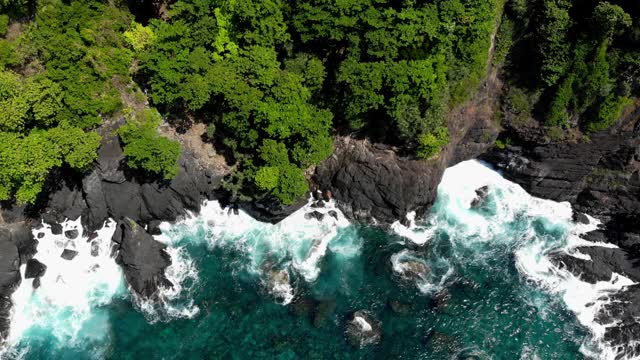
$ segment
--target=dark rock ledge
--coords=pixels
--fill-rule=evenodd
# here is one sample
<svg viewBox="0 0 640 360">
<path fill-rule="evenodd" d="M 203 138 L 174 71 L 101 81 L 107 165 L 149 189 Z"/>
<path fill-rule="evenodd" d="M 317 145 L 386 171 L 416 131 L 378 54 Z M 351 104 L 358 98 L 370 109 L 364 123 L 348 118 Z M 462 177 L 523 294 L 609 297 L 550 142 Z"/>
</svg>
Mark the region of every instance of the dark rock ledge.
<svg viewBox="0 0 640 360">
<path fill-rule="evenodd" d="M 618 248 L 587 246 L 575 249 L 581 253 L 590 256 L 590 261 L 563 254 L 554 257 L 553 261 L 587 282 L 610 281 L 614 272 L 630 278 L 634 282 L 640 282 L 640 108 L 635 108 L 620 119 L 611 130 L 591 135 L 589 139 L 577 142 L 551 143 L 535 135 L 540 130 L 535 128 L 509 128 L 508 132 L 519 146 L 509 146 L 503 150 L 494 149 L 481 157 L 500 169 L 506 178 L 517 183 L 534 196 L 559 201 L 569 201 L 577 212 L 573 220 L 583 224 L 587 219 L 579 213 L 586 213 L 599 219 L 604 223 L 600 228 L 583 236 L 586 241 L 615 244 Z M 610 297 L 609 302 L 599 313 L 595 320 L 602 324 L 610 324 L 615 320 L 617 324 L 606 328 L 605 340 L 630 358 L 640 357 L 640 346 L 631 344 L 640 341 L 640 326 L 636 321 L 640 316 L 640 285 L 633 285 Z"/>
</svg>

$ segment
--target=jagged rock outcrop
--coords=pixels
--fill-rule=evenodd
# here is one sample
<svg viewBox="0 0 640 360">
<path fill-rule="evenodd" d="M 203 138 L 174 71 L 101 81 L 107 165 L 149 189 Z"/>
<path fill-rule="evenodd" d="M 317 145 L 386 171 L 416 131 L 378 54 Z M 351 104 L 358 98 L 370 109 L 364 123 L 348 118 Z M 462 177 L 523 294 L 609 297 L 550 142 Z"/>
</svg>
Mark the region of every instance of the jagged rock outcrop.
<svg viewBox="0 0 640 360">
<path fill-rule="evenodd" d="M 525 128 L 510 127 L 508 131 L 521 146 L 508 146 L 503 150 L 494 150 L 484 155 L 483 159 L 495 165 L 507 179 L 517 183 L 534 196 L 560 201 L 569 201 L 577 211 L 587 213 L 603 221 L 601 228 L 584 235 L 583 239 L 596 243 L 611 243 L 620 248 L 597 246 L 582 247 L 575 249 L 590 259 L 578 258 L 566 254 L 554 256 L 553 261 L 587 282 L 610 281 L 613 273 L 620 274 L 640 283 L 640 108 L 636 107 L 622 117 L 613 128 L 577 142 L 551 143 L 540 136 L 540 129 L 535 127 Z M 596 320 L 602 324 L 611 325 L 613 318 L 617 323 L 613 326 L 606 327 L 605 340 L 614 346 L 621 346 L 623 353 L 632 357 L 640 356 L 640 347 L 627 345 L 640 340 L 640 328 L 635 320 L 640 316 L 640 306 L 637 301 L 640 290 L 635 284 L 610 297 L 610 302 L 599 311 Z M 574 221 L 584 223 L 589 220 L 574 213 Z"/>
<path fill-rule="evenodd" d="M 37 243 L 31 234 L 29 227 L 23 222 L 7 224 L 0 224 L 0 343 L 7 337 L 9 329 L 12 302 L 10 297 L 22 281 L 19 268 L 33 257 Z"/>
<path fill-rule="evenodd" d="M 370 222 L 372 218 L 379 222 L 388 224 L 405 217 L 408 212 L 414 211 L 422 213 L 428 210 L 436 199 L 438 185 L 446 168 L 459 162 L 479 156 L 493 145 L 499 130 L 494 118 L 494 113 L 501 84 L 492 70 L 479 91 L 472 100 L 452 112 L 449 116 L 448 124 L 451 142 L 436 157 L 426 160 L 400 156 L 394 148 L 348 137 L 338 137 L 335 141 L 335 150 L 332 156 L 317 167 L 314 179 L 320 190 L 330 190 L 338 205 L 348 218 Z"/>
<path fill-rule="evenodd" d="M 98 154 L 97 164 L 92 171 L 79 181 L 67 181 L 49 194 L 46 211 L 48 215 L 44 220 L 50 223 L 61 221 L 65 218 L 75 219 L 82 215 L 83 222 L 90 231 L 101 227 L 105 219 L 127 217 L 143 224 L 153 220 L 173 221 L 188 210 L 198 210 L 203 200 L 212 197 L 215 190 L 219 188 L 221 180 L 227 173 L 226 169 L 215 169 L 202 166 L 194 154 L 187 149 L 183 149 L 179 162 L 179 171 L 177 176 L 170 181 L 148 179 L 127 169 L 122 148 L 117 136 L 113 135 L 113 131 L 123 120 L 105 124 L 101 131 L 103 138 Z"/>
<path fill-rule="evenodd" d="M 157 292 L 160 287 L 172 287 L 171 283 L 165 276 L 165 269 L 171 265 L 171 259 L 165 250 L 167 246 L 157 241 L 138 224 L 133 220 L 129 218 L 124 218 L 118 221 L 117 227 L 112 239 L 116 246 L 115 250 L 117 254 L 116 261 L 122 268 L 126 279 L 128 283 L 136 293 L 145 298 L 153 297 Z"/>
</svg>

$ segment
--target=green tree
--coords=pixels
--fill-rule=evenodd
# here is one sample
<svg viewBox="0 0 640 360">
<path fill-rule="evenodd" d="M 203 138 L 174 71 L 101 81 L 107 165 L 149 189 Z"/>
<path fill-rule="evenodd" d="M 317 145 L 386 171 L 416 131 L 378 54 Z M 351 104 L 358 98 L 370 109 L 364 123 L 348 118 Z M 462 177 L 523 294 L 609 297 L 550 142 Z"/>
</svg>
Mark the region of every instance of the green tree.
<svg viewBox="0 0 640 360">
<path fill-rule="evenodd" d="M 565 72 L 569 63 L 570 45 L 567 38 L 572 22 L 569 12 L 572 4 L 570 0 L 543 0 L 543 7 L 541 23 L 538 33 L 539 51 L 541 59 L 540 75 L 543 83 L 550 87 L 556 84 Z"/>
<path fill-rule="evenodd" d="M 9 16 L 5 14 L 0 14 L 0 37 L 2 37 L 6 35 L 8 30 L 9 20 Z"/>
<path fill-rule="evenodd" d="M 132 21 L 130 29 L 124 32 L 124 37 L 128 44 L 136 51 L 142 51 L 153 41 L 155 36 L 152 29 L 149 27 L 144 26 L 134 21 Z"/>
<path fill-rule="evenodd" d="M 180 147 L 179 143 L 159 135 L 157 128 L 163 120 L 156 110 L 152 109 L 148 109 L 142 114 L 137 114 L 130 116 L 126 124 L 122 126 L 118 129 L 118 134 L 124 144 L 124 153 L 129 167 L 144 170 L 158 175 L 167 180 L 174 178 L 178 173 L 178 160 L 180 156 Z"/>
<path fill-rule="evenodd" d="M 418 150 L 417 154 L 419 158 L 427 159 L 432 157 L 439 153 L 443 147 L 449 143 L 449 133 L 448 128 L 444 127 L 437 127 L 434 132 L 427 133 L 423 134 L 418 137 Z"/>
<path fill-rule="evenodd" d="M 594 27 L 603 37 L 608 38 L 612 37 L 619 30 L 631 27 L 632 23 L 631 16 L 624 11 L 620 6 L 611 4 L 607 1 L 600 2 L 595 8 L 593 15 Z"/>
</svg>

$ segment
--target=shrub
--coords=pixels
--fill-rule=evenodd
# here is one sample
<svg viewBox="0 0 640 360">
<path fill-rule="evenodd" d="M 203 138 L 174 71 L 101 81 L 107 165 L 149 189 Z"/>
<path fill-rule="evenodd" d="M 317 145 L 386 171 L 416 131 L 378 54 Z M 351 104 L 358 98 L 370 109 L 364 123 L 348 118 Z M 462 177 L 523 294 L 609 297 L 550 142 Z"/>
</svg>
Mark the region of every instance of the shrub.
<svg viewBox="0 0 640 360">
<path fill-rule="evenodd" d="M 180 147 L 179 143 L 166 138 L 158 134 L 157 129 L 162 120 L 158 112 L 154 109 L 148 109 L 142 114 L 137 114 L 129 119 L 125 125 L 118 129 L 118 133 L 124 144 L 124 154 L 127 160 L 127 164 L 130 168 L 145 170 L 156 175 L 160 175 L 163 179 L 168 180 L 174 178 L 177 174 L 179 169 L 177 162 L 180 156 Z"/>
<path fill-rule="evenodd" d="M 418 144 L 417 157 L 425 159 L 430 158 L 435 155 L 439 153 L 441 149 L 449 143 L 449 133 L 448 128 L 440 125 L 434 132 L 426 133 L 422 135 L 418 138 Z"/>
<path fill-rule="evenodd" d="M 612 126 L 621 115 L 625 108 L 629 106 L 633 103 L 633 100 L 627 97 L 613 95 L 609 95 L 599 106 L 597 116 L 597 120 L 589 123 L 586 129 L 590 132 L 595 132 L 605 130 Z"/>
<path fill-rule="evenodd" d="M 4 14 L 0 14 L 0 37 L 2 37 L 6 35 L 8 30 L 9 20 L 9 19 L 8 15 Z"/>
</svg>

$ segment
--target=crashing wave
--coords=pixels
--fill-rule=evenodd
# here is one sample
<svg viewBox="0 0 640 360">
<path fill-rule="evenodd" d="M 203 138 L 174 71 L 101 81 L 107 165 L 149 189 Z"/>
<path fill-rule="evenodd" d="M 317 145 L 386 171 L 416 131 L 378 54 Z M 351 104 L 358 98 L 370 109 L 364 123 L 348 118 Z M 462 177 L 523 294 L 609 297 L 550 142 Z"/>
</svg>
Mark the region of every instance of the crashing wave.
<svg viewBox="0 0 640 360">
<path fill-rule="evenodd" d="M 165 276 L 171 283 L 172 287 L 159 287 L 158 292 L 152 297 L 148 299 L 143 298 L 137 295 L 135 291 L 130 290 L 133 304 L 139 309 L 150 323 L 170 321 L 174 319 L 179 319 L 183 318 L 190 319 L 194 317 L 199 313 L 200 309 L 195 303 L 192 293 L 198 280 L 198 272 L 193 260 L 190 256 L 185 248 L 168 243 L 166 251 L 171 258 L 171 264 L 165 271 Z"/>
<path fill-rule="evenodd" d="M 44 275 L 35 279 L 24 279 L 12 297 L 13 305 L 10 330 L 9 343 L 13 353 L 18 354 L 24 351 L 25 344 L 20 344 L 22 340 L 28 337 L 39 337 L 44 333 L 55 338 L 59 346 L 75 346 L 79 344 L 96 343 L 96 353 L 100 353 L 100 345 L 108 344 L 109 330 L 109 318 L 100 307 L 109 304 L 113 298 L 125 294 L 125 288 L 121 270 L 111 256 L 111 238 L 115 229 L 115 223 L 109 219 L 95 235 L 89 237 L 84 235 L 80 219 L 61 222 L 62 233 L 57 235 L 52 233 L 51 226 L 43 223 L 41 227 L 33 230 L 33 234 L 39 241 L 35 258 L 47 267 Z M 21 276 L 25 278 L 26 264 L 21 269 Z M 39 287 L 34 288 L 34 281 L 39 282 Z M 73 255 L 63 257 L 64 253 Z"/>
<path fill-rule="evenodd" d="M 590 329 L 597 348 L 597 357 L 604 359 L 617 359 L 620 355 L 618 350 L 608 345 L 604 340 L 604 333 L 607 326 L 615 326 L 615 324 L 601 325 L 596 320 L 596 316 L 609 301 L 608 297 L 634 283 L 630 279 L 615 273 L 610 281 L 602 281 L 592 284 L 582 281 L 565 269 L 561 269 L 550 260 L 549 254 L 561 252 L 581 258 L 589 257 L 574 250 L 580 246 L 617 247 L 611 244 L 589 242 L 581 239 L 579 235 L 596 229 L 600 221 L 591 217 L 588 224 L 577 224 L 572 221 L 572 208 L 566 201 L 561 203 L 532 197 L 521 187 L 504 179 L 496 172 L 476 161 L 466 161 L 446 170 L 438 189 L 438 199 L 430 216 L 424 225 L 417 224 L 412 214 L 407 227 L 399 222 L 393 224 L 392 229 L 412 243 L 420 246 L 429 245 L 441 230 L 449 235 L 453 246 L 472 250 L 474 261 L 481 261 L 486 256 L 481 250 L 474 251 L 476 243 L 497 242 L 507 246 L 515 255 L 516 266 L 520 273 L 547 292 L 561 295 L 567 307 L 575 313 L 581 324 Z M 555 236 L 546 236 L 539 231 L 563 234 L 559 242 Z M 512 227 L 516 222 L 521 224 L 518 236 L 514 236 Z M 478 207 L 478 189 L 483 189 L 482 207 Z M 586 356 L 591 350 L 588 345 L 582 347 Z M 392 259 L 396 270 L 398 258 Z M 395 255 L 406 254 L 405 250 Z M 484 193 L 489 188 L 489 194 Z"/>
<path fill-rule="evenodd" d="M 163 233 L 155 238 L 171 247 L 184 247 L 192 241 L 205 241 L 208 247 L 234 247 L 247 256 L 248 260 L 243 266 L 249 272 L 260 278 L 262 283 L 279 303 L 288 304 L 294 299 L 295 291 L 290 272 L 294 273 L 310 283 L 316 280 L 320 273 L 321 261 L 328 251 L 338 252 L 343 256 L 353 256 L 359 253 L 360 243 L 338 244 L 332 245 L 332 240 L 336 238 L 341 230 L 349 226 L 349 222 L 336 207 L 333 201 L 326 202 L 319 208 L 311 198 L 309 203 L 276 225 L 257 221 L 243 211 L 234 212 L 222 207 L 218 201 L 206 201 L 202 206 L 199 214 L 190 213 L 181 221 L 175 224 L 165 223 L 159 225 Z M 191 316 L 195 305 L 184 302 L 192 297 L 188 295 L 189 289 L 179 288 L 186 278 L 192 286 L 197 282 L 197 270 L 187 252 L 181 252 L 177 259 L 172 256 L 176 270 L 174 279 L 168 278 L 176 285 L 170 294 L 161 294 L 170 300 L 179 299 L 185 311 L 181 313 Z M 276 269 L 266 265 L 275 259 L 275 263 L 282 263 L 284 267 Z M 151 314 L 157 315 L 157 311 Z"/>
</svg>

